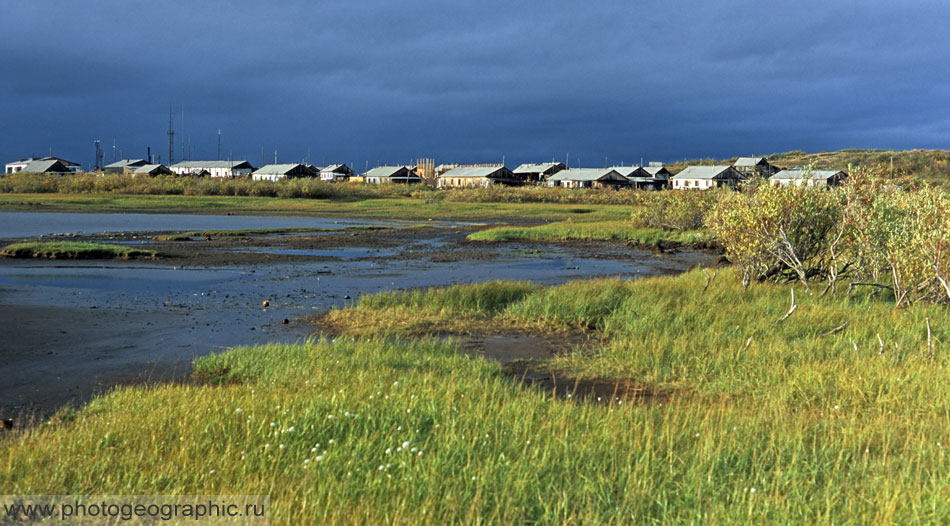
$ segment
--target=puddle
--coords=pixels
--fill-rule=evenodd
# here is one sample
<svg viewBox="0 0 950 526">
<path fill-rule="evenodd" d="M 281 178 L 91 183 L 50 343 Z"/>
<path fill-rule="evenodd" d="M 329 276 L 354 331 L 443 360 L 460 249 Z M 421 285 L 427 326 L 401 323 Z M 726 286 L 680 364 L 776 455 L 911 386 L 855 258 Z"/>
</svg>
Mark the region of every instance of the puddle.
<svg viewBox="0 0 950 526">
<path fill-rule="evenodd" d="M 368 258 L 375 257 L 385 257 L 398 254 L 400 251 L 388 249 L 370 248 L 351 247 L 335 249 L 305 249 L 270 247 L 248 247 L 241 250 L 242 252 L 261 253 L 265 254 L 318 257 L 329 257 L 347 260 Z"/>
<path fill-rule="evenodd" d="M 631 403 L 654 403 L 666 401 L 671 397 L 670 393 L 657 390 L 625 380 L 581 379 L 562 373 L 539 369 L 537 364 L 522 361 L 505 364 L 504 371 L 513 381 L 525 387 L 538 389 L 547 392 L 560 399 L 581 401 L 591 403 L 609 405 Z"/>
</svg>

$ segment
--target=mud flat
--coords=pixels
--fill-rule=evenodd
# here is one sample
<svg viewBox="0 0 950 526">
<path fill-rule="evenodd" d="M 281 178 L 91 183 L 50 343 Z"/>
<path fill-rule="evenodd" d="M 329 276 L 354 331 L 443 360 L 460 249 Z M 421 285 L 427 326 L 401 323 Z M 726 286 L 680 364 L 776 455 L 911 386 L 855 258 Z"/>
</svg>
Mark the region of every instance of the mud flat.
<svg viewBox="0 0 950 526">
<path fill-rule="evenodd" d="M 166 256 L 156 261 L 32 261 L 0 259 L 0 356 L 8 375 L 0 385 L 0 417 L 19 419 L 44 418 L 63 405 L 80 404 L 116 385 L 130 382 L 187 380 L 193 358 L 235 346 L 278 341 L 295 341 L 312 336 L 313 328 L 292 321 L 355 301 L 360 295 L 387 290 L 466 283 L 500 279 L 525 280 L 551 284 L 600 276 L 640 277 L 681 272 L 697 264 L 711 265 L 717 254 L 699 251 L 655 254 L 614 243 L 580 243 L 549 245 L 541 243 L 473 243 L 464 239 L 480 225 L 425 225 L 387 224 L 359 225 L 337 223 L 339 228 L 314 227 L 315 231 L 293 231 L 241 236 L 198 236 L 180 241 L 157 241 L 159 234 L 174 234 L 177 230 L 109 231 L 87 234 L 68 232 L 70 240 L 132 244 Z"/>
</svg>

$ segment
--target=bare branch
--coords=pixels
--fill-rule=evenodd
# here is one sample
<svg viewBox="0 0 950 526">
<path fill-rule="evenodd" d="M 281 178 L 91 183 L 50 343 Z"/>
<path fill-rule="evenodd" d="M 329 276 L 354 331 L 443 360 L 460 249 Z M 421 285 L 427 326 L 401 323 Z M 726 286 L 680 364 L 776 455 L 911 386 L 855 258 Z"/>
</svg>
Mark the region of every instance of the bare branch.
<svg viewBox="0 0 950 526">
<path fill-rule="evenodd" d="M 843 323 L 843 324 L 820 335 L 822 337 L 828 336 L 842 331 L 849 326 L 849 321 L 847 321 Z"/>
<path fill-rule="evenodd" d="M 773 325 L 781 322 L 787 319 L 798 307 L 798 306 L 795 302 L 794 288 L 791 288 L 791 305 L 789 311 L 780 319 L 773 323 Z"/>
<path fill-rule="evenodd" d="M 884 354 L 884 344 L 880 336 L 880 334 L 877 334 L 877 338 L 879 342 L 880 348 L 879 352 L 879 356 Z"/>
</svg>

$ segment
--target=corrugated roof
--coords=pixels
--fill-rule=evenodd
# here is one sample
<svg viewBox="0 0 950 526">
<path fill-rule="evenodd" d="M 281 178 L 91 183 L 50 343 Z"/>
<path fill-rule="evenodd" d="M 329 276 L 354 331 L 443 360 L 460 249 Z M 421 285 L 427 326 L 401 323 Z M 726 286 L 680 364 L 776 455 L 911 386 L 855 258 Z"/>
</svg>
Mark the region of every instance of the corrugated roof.
<svg viewBox="0 0 950 526">
<path fill-rule="evenodd" d="M 305 167 L 300 164 L 288 163 L 290 164 L 272 164 L 266 165 L 258 169 L 253 172 L 254 175 L 285 175 L 298 167 Z"/>
<path fill-rule="evenodd" d="M 827 180 L 840 173 L 845 176 L 844 171 L 828 170 L 814 170 L 810 171 L 804 170 L 782 170 L 772 176 L 772 179 L 786 179 L 790 180 L 797 179 L 822 179 Z"/>
<path fill-rule="evenodd" d="M 221 161 L 214 160 L 216 161 L 183 161 L 172 165 L 172 167 L 183 168 L 203 168 L 207 169 L 214 168 L 235 168 L 240 167 L 240 165 L 246 164 L 250 166 L 249 162 L 245 160 L 237 160 L 229 161 L 225 160 Z"/>
<path fill-rule="evenodd" d="M 642 167 L 638 166 L 616 166 L 610 168 L 617 172 L 621 175 L 625 177 L 629 177 L 636 171 Z"/>
<path fill-rule="evenodd" d="M 558 162 L 551 162 L 549 163 L 527 163 L 519 165 L 516 169 L 513 170 L 513 173 L 541 173 L 562 164 Z"/>
<path fill-rule="evenodd" d="M 505 167 L 457 167 L 441 175 L 440 177 L 447 178 L 469 178 L 488 177 L 493 175 L 500 171 L 507 171 Z"/>
<path fill-rule="evenodd" d="M 548 181 L 562 181 L 566 180 L 583 181 L 597 181 L 609 177 L 612 173 L 624 179 L 627 179 L 618 173 L 613 169 L 589 169 L 580 168 L 576 169 L 571 169 L 563 170 L 551 176 Z"/>
<path fill-rule="evenodd" d="M 146 164 L 146 161 L 142 159 L 122 159 L 122 160 L 115 162 L 105 166 L 104 168 L 123 168 L 127 166 L 139 165 L 140 166 Z"/>
<path fill-rule="evenodd" d="M 145 174 L 150 173 L 155 170 L 165 168 L 164 165 L 158 164 L 146 164 L 139 167 L 132 173 L 139 174 Z"/>
<path fill-rule="evenodd" d="M 366 177 L 373 177 L 388 178 L 392 177 L 402 170 L 405 169 L 409 171 L 409 177 L 417 177 L 412 171 L 412 167 L 406 166 L 379 166 L 368 171 L 363 175 Z"/>
<path fill-rule="evenodd" d="M 55 159 L 45 159 L 43 160 L 33 160 L 27 163 L 27 164 L 22 170 L 23 172 L 38 173 L 52 172 L 53 173 L 61 173 L 65 170 L 65 166 Z M 62 168 L 60 169 L 54 169 L 56 168 Z"/>
<path fill-rule="evenodd" d="M 730 169 L 732 166 L 690 166 L 673 177 L 676 179 L 714 179 Z"/>
</svg>

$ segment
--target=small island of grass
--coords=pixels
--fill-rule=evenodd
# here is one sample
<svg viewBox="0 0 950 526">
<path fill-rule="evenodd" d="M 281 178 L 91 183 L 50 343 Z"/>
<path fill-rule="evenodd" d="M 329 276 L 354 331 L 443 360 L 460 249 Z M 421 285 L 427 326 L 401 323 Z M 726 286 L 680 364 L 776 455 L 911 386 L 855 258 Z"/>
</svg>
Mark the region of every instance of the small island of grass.
<svg viewBox="0 0 950 526">
<path fill-rule="evenodd" d="M 127 259 L 142 258 L 151 259 L 157 257 L 157 252 L 124 246 L 86 242 L 63 242 L 30 242 L 10 244 L 0 250 L 0 256 L 19 258 L 74 259 Z"/>
</svg>

